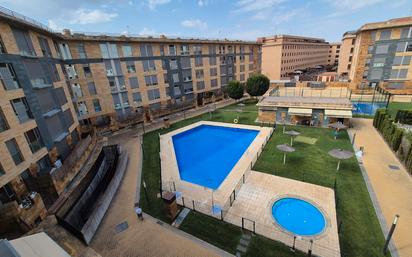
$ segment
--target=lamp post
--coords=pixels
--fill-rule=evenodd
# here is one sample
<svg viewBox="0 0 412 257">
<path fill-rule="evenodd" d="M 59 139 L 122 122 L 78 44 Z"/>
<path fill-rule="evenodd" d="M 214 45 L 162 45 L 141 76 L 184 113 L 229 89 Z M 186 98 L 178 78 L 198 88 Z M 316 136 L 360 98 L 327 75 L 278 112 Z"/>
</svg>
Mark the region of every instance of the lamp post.
<svg viewBox="0 0 412 257">
<path fill-rule="evenodd" d="M 389 243 L 396 227 L 398 220 L 400 216 L 397 213 L 395 216 L 389 232 L 387 236 L 385 244 L 383 249 L 383 253 L 386 254 Z"/>
</svg>

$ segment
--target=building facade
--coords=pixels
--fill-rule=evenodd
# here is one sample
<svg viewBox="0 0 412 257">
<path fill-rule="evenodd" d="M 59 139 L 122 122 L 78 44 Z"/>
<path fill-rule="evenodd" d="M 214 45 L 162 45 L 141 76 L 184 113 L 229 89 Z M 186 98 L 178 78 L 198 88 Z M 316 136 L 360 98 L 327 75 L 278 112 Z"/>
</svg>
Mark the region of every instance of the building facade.
<svg viewBox="0 0 412 257">
<path fill-rule="evenodd" d="M 412 53 L 412 17 L 404 17 L 381 22 L 365 24 L 356 32 L 356 36 L 349 74 L 349 78 L 353 88 L 373 88 L 378 84 L 386 87 L 389 89 L 399 89 L 412 86 L 412 65 L 411 61 Z"/>
<path fill-rule="evenodd" d="M 277 36 L 259 38 L 258 42 L 262 43 L 262 73 L 270 78 L 270 80 L 279 80 L 288 79 L 295 71 L 310 68 L 314 68 L 320 65 L 324 66 L 328 64 L 328 58 L 329 44 L 323 39 L 297 36 L 283 35 L 275 35 Z"/>
<path fill-rule="evenodd" d="M 0 13 L 0 146 L 0 207 L 2 214 L 7 213 L 7 215 L 2 215 L 2 228 L 6 229 L 13 222 L 5 222 L 4 218 L 11 216 L 18 216 L 17 222 L 20 227 L 29 229 L 46 215 L 41 196 L 32 192 L 38 192 L 38 185 L 35 179 L 39 173 L 47 173 L 51 171 L 54 162 L 65 159 L 79 139 L 78 126 L 76 115 L 66 83 L 66 79 L 56 46 L 60 43 L 52 32 L 6 13 Z"/>
<path fill-rule="evenodd" d="M 120 36 L 95 36 L 83 34 L 74 34 L 67 31 L 62 35 L 66 43 L 61 50 L 65 64 L 76 112 L 81 124 L 91 124 L 100 125 L 115 120 L 120 121 L 135 118 L 148 121 L 173 109 L 180 110 L 185 107 L 193 107 L 202 105 L 223 96 L 222 90 L 229 81 L 234 80 L 245 82 L 250 75 L 260 71 L 260 45 L 253 42 L 201 40 L 189 39 L 171 39 L 166 37 L 154 38 L 144 38 Z"/>
<path fill-rule="evenodd" d="M 338 74 L 340 78 L 344 80 L 348 80 L 349 78 L 349 74 L 351 69 L 354 50 L 356 38 L 356 32 L 354 31 L 351 31 L 344 33 L 341 44 L 339 57 L 338 66 Z"/>
<path fill-rule="evenodd" d="M 146 38 L 121 35 L 115 36 L 79 34 L 66 30 L 62 33 L 57 33 L 29 18 L 1 8 L 0 15 L 0 202 L 0 235 L 4 235 L 13 227 L 20 227 L 23 232 L 29 230 L 44 218 L 46 214 L 45 204 L 50 205 L 49 197 L 44 197 L 43 174 L 52 177 L 63 161 L 63 168 L 68 156 L 78 147 L 83 129 L 89 125 L 105 125 L 111 127 L 126 120 L 149 121 L 156 117 L 187 108 L 198 106 L 223 98 L 225 84 L 234 79 L 245 82 L 251 74 L 260 72 L 260 44 L 255 42 L 169 38 Z"/>
<path fill-rule="evenodd" d="M 340 51 L 341 43 L 339 42 L 337 43 L 330 43 L 329 46 L 328 58 L 327 65 L 332 66 L 338 66 Z"/>
</svg>

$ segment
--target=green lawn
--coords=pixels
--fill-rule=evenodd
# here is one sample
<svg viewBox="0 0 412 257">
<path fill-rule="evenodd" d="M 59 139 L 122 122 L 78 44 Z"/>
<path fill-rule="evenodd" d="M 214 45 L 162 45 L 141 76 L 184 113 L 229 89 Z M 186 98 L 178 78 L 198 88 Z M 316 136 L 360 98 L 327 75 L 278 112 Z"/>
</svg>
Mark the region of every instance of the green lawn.
<svg viewBox="0 0 412 257">
<path fill-rule="evenodd" d="M 412 109 L 412 103 L 396 102 L 390 102 L 388 106 L 388 111 L 390 115 L 394 118 L 396 115 L 397 111 L 403 109 L 401 110 L 408 109 Z"/>
<path fill-rule="evenodd" d="M 296 152 L 288 155 L 287 165 L 282 166 L 282 154 L 275 149 L 276 145 L 289 142 L 289 137 L 281 133 L 283 126 L 279 126 L 274 135 L 268 143 L 254 167 L 255 170 L 333 188 L 336 178 L 337 186 L 337 210 L 338 218 L 342 223 L 340 237 L 342 256 L 383 256 L 381 252 L 384 243 L 384 239 L 368 193 L 359 168 L 354 158 L 342 162 L 340 171 L 336 172 L 337 161 L 327 155 L 327 151 L 335 148 L 352 149 L 346 132 L 342 132 L 341 136 L 334 141 L 331 130 L 327 129 L 300 127 L 293 127 L 293 129 L 300 131 L 303 136 L 317 138 L 316 145 L 295 142 Z M 237 104 L 213 112 L 211 118 L 209 114 L 202 115 L 173 124 L 169 129 L 161 129 L 144 135 L 144 143 L 143 178 L 148 186 L 148 197 L 150 201 L 150 208 L 146 200 L 143 189 L 141 193 L 141 204 L 146 212 L 165 221 L 170 222 L 163 214 L 161 201 L 158 197 L 160 182 L 160 170 L 158 133 L 162 134 L 201 120 L 208 120 L 224 122 L 232 122 L 237 116 Z M 234 253 L 240 233 L 238 228 L 228 224 L 222 225 L 221 221 L 196 213 L 192 212 L 183 223 L 181 228 L 189 233 L 228 251 Z M 253 237 L 247 256 L 289 256 L 290 252 L 287 246 L 261 237 Z M 254 124 L 257 115 L 255 103 L 247 103 L 240 115 L 239 122 L 245 124 Z"/>
</svg>

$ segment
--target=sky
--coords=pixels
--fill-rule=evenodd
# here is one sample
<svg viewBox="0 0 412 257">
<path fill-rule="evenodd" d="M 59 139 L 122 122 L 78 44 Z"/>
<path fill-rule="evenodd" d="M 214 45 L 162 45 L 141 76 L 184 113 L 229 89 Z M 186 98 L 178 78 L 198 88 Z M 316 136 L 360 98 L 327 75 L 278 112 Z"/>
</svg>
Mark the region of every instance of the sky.
<svg viewBox="0 0 412 257">
<path fill-rule="evenodd" d="M 412 0 L 406 0 L 236 0 L 88 0 L 0 0 L 0 5 L 39 21 L 55 30 L 61 30 L 66 27 L 73 31 L 117 33 L 125 33 L 144 36 L 155 36 L 162 35 L 177 37 L 185 37 L 254 40 L 258 37 L 280 34 L 286 34 L 324 38 L 330 42 L 340 41 L 343 33 L 350 30 L 356 30 L 365 23 L 381 21 L 398 17 L 412 16 Z"/>
</svg>

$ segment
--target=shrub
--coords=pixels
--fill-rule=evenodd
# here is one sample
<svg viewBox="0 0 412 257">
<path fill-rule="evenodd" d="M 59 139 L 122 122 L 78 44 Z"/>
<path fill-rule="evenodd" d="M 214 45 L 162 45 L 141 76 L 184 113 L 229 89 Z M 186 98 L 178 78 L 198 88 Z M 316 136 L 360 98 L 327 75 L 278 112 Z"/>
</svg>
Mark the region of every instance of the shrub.
<svg viewBox="0 0 412 257">
<path fill-rule="evenodd" d="M 403 124 L 407 124 L 412 125 L 412 110 L 398 110 L 396 114 L 395 121 L 395 122 L 399 122 Z"/>
<path fill-rule="evenodd" d="M 247 79 L 246 86 L 246 91 L 251 97 L 262 96 L 269 88 L 270 82 L 269 78 L 262 74 L 254 74 Z"/>
<path fill-rule="evenodd" d="M 233 80 L 229 82 L 228 85 L 225 90 L 226 90 L 226 92 L 230 98 L 237 100 L 243 97 L 244 92 L 244 88 L 242 84 L 238 81 L 237 80 Z"/>
</svg>

